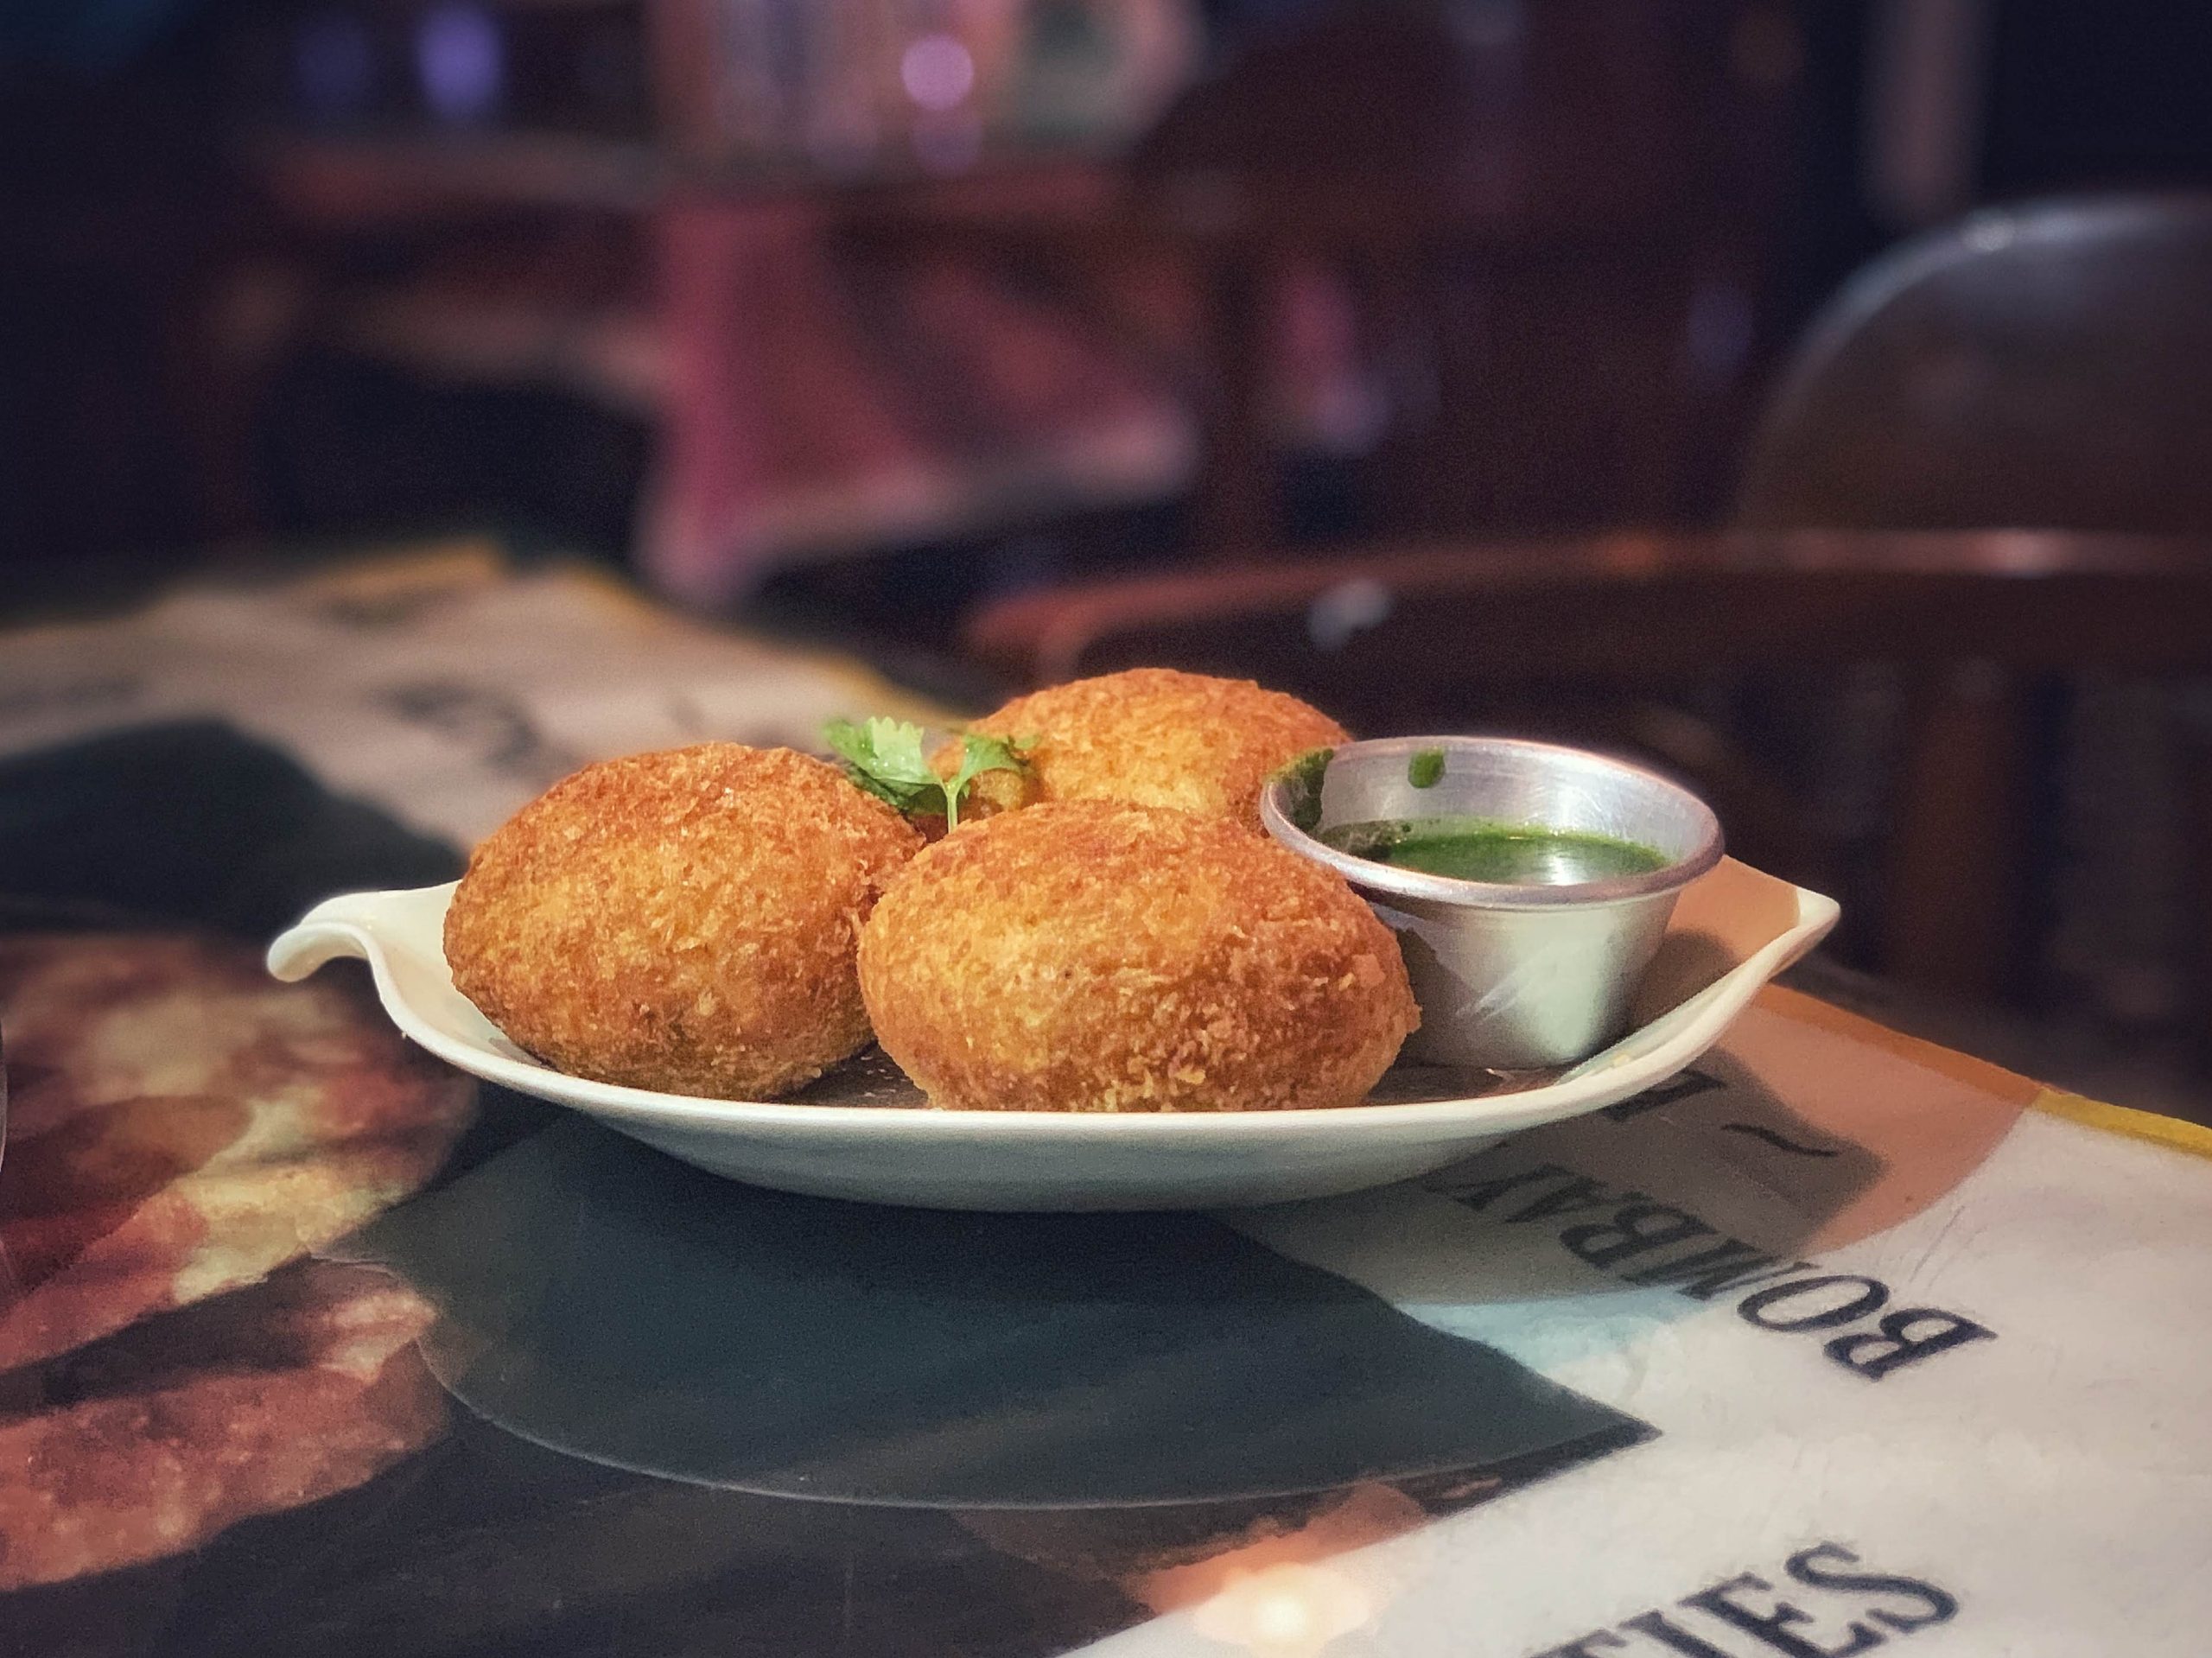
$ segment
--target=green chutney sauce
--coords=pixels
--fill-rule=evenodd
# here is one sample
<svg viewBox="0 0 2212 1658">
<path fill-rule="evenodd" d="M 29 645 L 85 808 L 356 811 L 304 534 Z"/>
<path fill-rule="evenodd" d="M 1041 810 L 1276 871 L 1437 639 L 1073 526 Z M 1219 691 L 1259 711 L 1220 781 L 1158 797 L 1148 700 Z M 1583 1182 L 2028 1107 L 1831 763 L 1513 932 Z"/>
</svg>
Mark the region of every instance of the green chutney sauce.
<svg viewBox="0 0 2212 1658">
<path fill-rule="evenodd" d="M 1650 847 L 1599 835 L 1500 823 L 1466 816 L 1441 816 L 1348 823 L 1323 829 L 1318 838 L 1338 850 L 1393 866 L 1469 880 L 1507 885 L 1566 885 L 1608 880 L 1651 873 L 1664 867 L 1670 860 Z"/>
</svg>

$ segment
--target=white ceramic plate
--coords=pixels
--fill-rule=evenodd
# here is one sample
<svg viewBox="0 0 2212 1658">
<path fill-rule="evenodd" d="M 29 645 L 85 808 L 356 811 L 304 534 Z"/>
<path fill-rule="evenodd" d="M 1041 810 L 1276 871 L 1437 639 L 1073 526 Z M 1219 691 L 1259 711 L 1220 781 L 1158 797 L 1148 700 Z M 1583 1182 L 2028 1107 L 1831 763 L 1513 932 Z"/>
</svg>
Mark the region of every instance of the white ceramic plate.
<svg viewBox="0 0 2212 1658">
<path fill-rule="evenodd" d="M 588 1081 L 547 1068 L 507 1041 L 454 987 L 442 950 L 442 922 L 453 886 L 340 896 L 323 902 L 270 947 L 269 969 L 280 980 L 298 981 L 340 956 L 365 959 L 385 1007 L 404 1033 L 448 1063 L 487 1081 L 578 1109 L 627 1134 L 717 1174 L 786 1191 L 873 1202 L 995 1211 L 1211 1208 L 1332 1195 L 1417 1176 L 1479 1151 L 1510 1133 L 1602 1109 L 1672 1077 L 1712 1045 L 1764 982 L 1814 946 L 1838 918 L 1834 901 L 1728 861 L 1687 890 L 1638 1001 L 1637 1027 L 1611 1048 L 1560 1076 L 1517 1077 L 1414 1065 L 1395 1066 L 1367 1104 L 1335 1109 L 1160 1115 L 937 1111 L 874 1050 L 782 1102 L 737 1102 L 677 1096 Z"/>
</svg>

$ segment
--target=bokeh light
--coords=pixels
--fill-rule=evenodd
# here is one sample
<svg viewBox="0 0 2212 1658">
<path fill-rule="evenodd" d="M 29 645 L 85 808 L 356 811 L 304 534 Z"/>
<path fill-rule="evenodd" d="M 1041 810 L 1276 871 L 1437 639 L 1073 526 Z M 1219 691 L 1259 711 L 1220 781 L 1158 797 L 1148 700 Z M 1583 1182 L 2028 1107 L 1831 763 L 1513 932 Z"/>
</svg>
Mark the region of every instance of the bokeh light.
<svg viewBox="0 0 2212 1658">
<path fill-rule="evenodd" d="M 432 111 L 445 121 L 461 123 L 479 120 L 496 111 L 504 91 L 505 51 L 499 28 L 493 17 L 480 6 L 455 4 L 438 7 L 424 14 L 416 29 L 416 60 L 423 98 Z"/>
<path fill-rule="evenodd" d="M 965 43 L 946 33 L 931 33 L 918 37 L 906 47 L 900 61 L 900 82 L 913 102 L 925 110 L 941 112 L 956 108 L 969 96 L 976 82 L 976 65 Z"/>
</svg>

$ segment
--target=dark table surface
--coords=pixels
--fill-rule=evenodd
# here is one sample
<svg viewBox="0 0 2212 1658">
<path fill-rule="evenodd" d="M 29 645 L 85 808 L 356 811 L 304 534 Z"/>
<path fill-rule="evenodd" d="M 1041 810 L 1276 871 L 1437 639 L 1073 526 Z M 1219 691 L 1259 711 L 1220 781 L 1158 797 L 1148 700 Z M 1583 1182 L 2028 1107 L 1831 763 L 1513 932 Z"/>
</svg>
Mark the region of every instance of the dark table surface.
<svg viewBox="0 0 2212 1658">
<path fill-rule="evenodd" d="M 763 1191 L 714 1178 L 531 1099 L 468 1086 L 397 1048 L 351 964 L 319 986 L 314 1041 L 300 1037 L 292 991 L 260 984 L 255 943 L 332 887 L 422 884 L 457 872 L 454 851 L 321 789 L 284 757 L 216 723 L 145 727 L 0 766 L 0 862 L 10 873 L 0 985 L 19 1140 L 0 1172 L 0 1437 L 24 1462 L 0 1475 L 0 1644 L 10 1652 L 467 1651 L 1056 1652 L 1147 1617 L 1140 1581 L 1297 1525 L 1378 1479 L 1424 1512 L 1445 1512 L 1637 1439 L 1643 1426 L 1200 1216 L 1007 1217 L 874 1209 Z M 269 1224 L 295 1230 L 257 1282 L 222 1265 Z M 251 1100 L 251 1119 L 190 1132 L 176 1125 L 227 1087 Z M 381 1210 L 365 1225 L 324 1237 L 321 1218 Z M 243 1163 L 224 1158 L 251 1135 L 267 1143 Z"/>
<path fill-rule="evenodd" d="M 1264 1223 L 1205 1215 L 997 1217 L 873 1208 L 779 1194 L 713 1178 L 542 1102 L 467 1084 L 398 1042 L 352 964 L 287 988 L 259 970 L 266 937 L 330 890 L 435 882 L 459 867 L 454 841 L 328 788 L 283 748 L 209 719 L 138 724 L 0 762 L 0 1010 L 15 1134 L 0 1164 L 0 1651 L 11 1655 L 460 1654 L 1055 1654 L 1208 1607 L 1167 1651 L 1384 1651 L 1361 1630 L 1406 1584 L 1326 1564 L 1542 1486 L 1616 1490 L 1624 1515 L 1669 1500 L 1621 1473 L 1656 1439 L 1695 1444 L 1707 1406 L 1669 1418 L 1634 1388 L 1597 1387 L 1552 1350 L 1559 1334 L 1609 1342 L 1605 1296 L 1539 1274 L 1510 1249 L 1428 1260 L 1478 1322 L 1447 1328 L 1416 1284 L 1388 1293 Z M 1503 1182 L 1566 1181 L 1523 1210 L 1626 1216 L 1652 1191 L 1700 1236 L 1733 1229 L 1796 1272 L 1938 1202 L 2005 1139 L 2036 1089 L 1791 1001 L 1756 1035 L 1803 1045 L 1804 1097 L 1736 1058 L 1524 1153 Z M 2003 1357 L 2058 1373 L 2015 1316 L 1930 1300 L 1956 1344 L 1930 1344 L 1912 1387 Z M 1899 1381 L 1864 1392 L 1845 1333 L 1768 1348 L 1822 1412 L 1911 1397 Z M 1555 1521 L 1559 1641 L 1637 1610 L 1584 1595 L 1584 1545 Z M 1757 1324 L 1663 1286 L 1637 1293 L 1662 1331 Z M 1941 1154 L 1909 1178 L 1915 1129 L 1894 1121 L 1894 1079 L 1930 1089 Z M 1491 1203 L 1484 1164 L 1427 1194 L 1454 1217 Z M 1893 1276 L 1898 1305 L 1956 1251 L 1849 1268 Z M 1532 1655 L 1540 1644 L 1472 1628 L 1436 1649 Z M 1882 987 L 1815 968 L 1807 984 L 1878 1011 Z M 1670 1532 L 1725 1531 L 1726 1503 L 1667 1520 Z M 1476 1557 L 1435 1553 L 1419 1581 L 1449 1587 Z M 513 731 L 464 725 L 459 740 L 512 754 Z M 1785 1518 L 1772 1565 L 1822 1542 Z M 1526 1531 L 1519 1506 L 1499 1509 L 1499 1540 Z M 2118 1628 L 2087 1609 L 2075 1634 Z"/>
</svg>

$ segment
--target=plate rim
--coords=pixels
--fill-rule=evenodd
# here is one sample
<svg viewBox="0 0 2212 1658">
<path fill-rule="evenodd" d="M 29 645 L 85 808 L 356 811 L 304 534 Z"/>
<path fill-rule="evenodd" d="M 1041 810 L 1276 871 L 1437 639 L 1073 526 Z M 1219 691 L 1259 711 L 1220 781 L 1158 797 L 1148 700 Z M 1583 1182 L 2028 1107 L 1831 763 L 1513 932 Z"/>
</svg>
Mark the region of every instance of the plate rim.
<svg viewBox="0 0 2212 1658">
<path fill-rule="evenodd" d="M 1470 1134 L 1508 1133 L 1605 1107 L 1677 1074 L 1716 1043 L 1766 983 L 1816 945 L 1840 917 L 1835 899 L 1788 882 L 1798 901 L 1798 920 L 1690 1000 L 1711 997 L 1674 1035 L 1644 1052 L 1605 1065 L 1603 1052 L 1554 1082 L 1528 1089 L 1462 1098 L 1289 1109 L 1127 1113 L 1014 1110 L 713 1099 L 593 1081 L 483 1048 L 426 1019 L 400 992 L 378 924 L 435 902 L 439 922 L 457 884 L 340 894 L 321 902 L 270 943 L 265 962 L 272 975 L 286 983 L 302 981 L 334 959 L 365 959 L 384 1011 L 405 1037 L 457 1069 L 486 1082 L 615 1121 L 728 1132 L 806 1128 L 898 1137 L 1039 1139 L 1330 1139 L 1349 1130 L 1452 1128 Z"/>
</svg>

